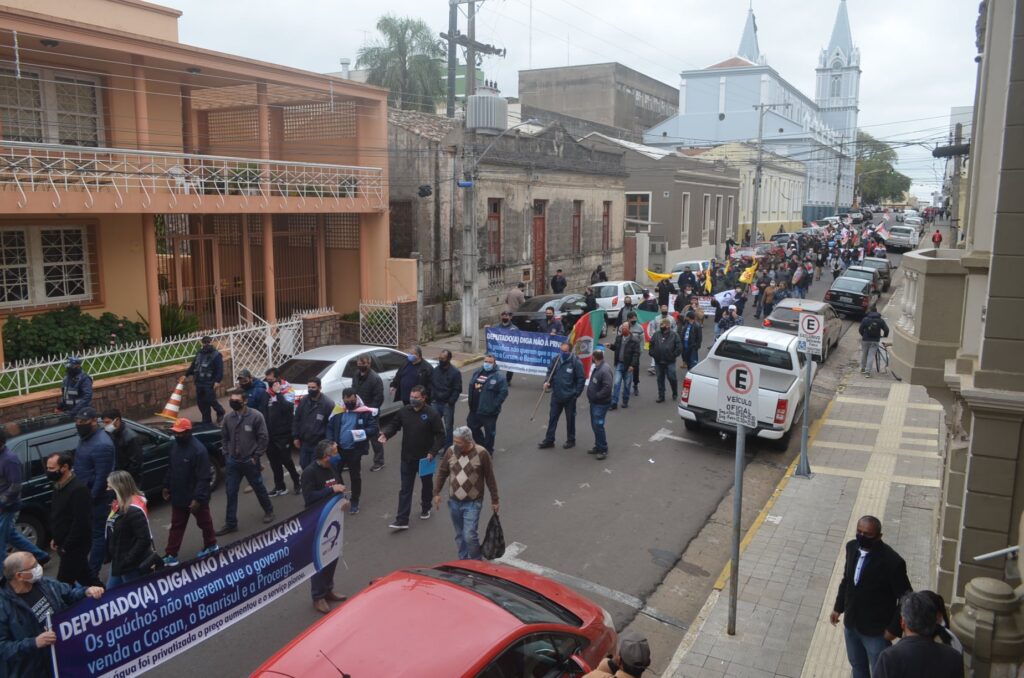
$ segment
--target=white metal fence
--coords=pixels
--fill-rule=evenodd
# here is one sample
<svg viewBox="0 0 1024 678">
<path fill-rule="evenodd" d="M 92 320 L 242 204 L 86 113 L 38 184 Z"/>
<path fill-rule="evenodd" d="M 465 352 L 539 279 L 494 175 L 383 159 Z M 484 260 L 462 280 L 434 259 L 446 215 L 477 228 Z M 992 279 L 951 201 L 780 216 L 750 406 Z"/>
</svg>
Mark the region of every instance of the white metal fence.
<svg viewBox="0 0 1024 678">
<path fill-rule="evenodd" d="M 200 347 L 200 336 L 211 335 L 217 348 L 231 357 L 233 369 L 237 372 L 245 367 L 260 377 L 267 368 L 277 365 L 303 350 L 302 316 L 311 313 L 307 311 L 275 324 L 269 324 L 253 314 L 257 321 L 228 328 L 197 333 L 167 340 L 159 344 L 141 342 L 74 354 L 83 359 L 83 371 L 96 379 L 140 372 L 147 370 L 186 362 L 192 359 Z M 67 354 L 34 360 L 5 364 L 0 375 L 0 399 L 60 386 L 64 375 Z M 233 383 L 233 375 L 225 374 L 225 383 Z"/>
<path fill-rule="evenodd" d="M 359 306 L 360 320 L 360 343 L 367 344 L 397 347 L 399 342 L 398 313 L 398 304 L 391 302 L 362 301 Z"/>
</svg>

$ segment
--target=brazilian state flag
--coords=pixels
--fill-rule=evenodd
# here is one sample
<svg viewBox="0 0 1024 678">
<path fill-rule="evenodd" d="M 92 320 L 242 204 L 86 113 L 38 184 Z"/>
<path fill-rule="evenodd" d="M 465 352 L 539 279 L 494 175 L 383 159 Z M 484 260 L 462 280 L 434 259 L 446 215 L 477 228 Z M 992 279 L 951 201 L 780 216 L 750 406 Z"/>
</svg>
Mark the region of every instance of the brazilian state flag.
<svg viewBox="0 0 1024 678">
<path fill-rule="evenodd" d="M 660 312 L 652 311 L 637 311 L 637 319 L 643 328 L 645 337 L 644 350 L 648 349 L 651 337 L 655 334 L 660 331 L 660 324 L 661 316 Z M 670 315 L 678 322 L 678 313 L 674 311 L 669 311 Z"/>
<path fill-rule="evenodd" d="M 585 375 L 589 378 L 594 347 L 604 328 L 605 322 L 605 310 L 597 309 L 586 314 L 579 319 L 573 328 L 567 340 L 573 348 L 574 352 L 584 365 Z"/>
</svg>

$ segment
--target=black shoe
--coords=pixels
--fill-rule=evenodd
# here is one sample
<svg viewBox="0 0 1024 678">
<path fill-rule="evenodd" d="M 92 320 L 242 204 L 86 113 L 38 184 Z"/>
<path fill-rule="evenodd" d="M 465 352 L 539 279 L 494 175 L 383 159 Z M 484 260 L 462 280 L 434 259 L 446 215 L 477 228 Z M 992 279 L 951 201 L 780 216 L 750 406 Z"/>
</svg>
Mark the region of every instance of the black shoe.
<svg viewBox="0 0 1024 678">
<path fill-rule="evenodd" d="M 678 394 L 673 392 L 672 397 L 673 402 L 678 401 Z"/>
<path fill-rule="evenodd" d="M 573 440 L 569 440 L 571 441 L 566 441 L 563 445 L 563 449 L 570 449 L 575 447 L 575 441 Z"/>
<path fill-rule="evenodd" d="M 300 495 L 302 491 L 301 488 L 300 481 L 296 480 L 295 482 L 294 480 L 294 488 L 293 493 L 296 495 Z"/>
<path fill-rule="evenodd" d="M 541 449 L 546 449 L 553 448 L 554 446 L 554 442 L 552 441 L 542 441 L 542 442 L 538 444 L 538 448 Z"/>
<path fill-rule="evenodd" d="M 663 403 L 665 400 L 666 399 L 662 396 L 660 396 L 656 399 L 656 403 Z"/>
<path fill-rule="evenodd" d="M 618 405 L 614 403 L 610 405 L 609 410 L 609 411 L 618 409 Z"/>
<path fill-rule="evenodd" d="M 383 469 L 385 465 L 384 463 L 379 463 L 381 464 L 375 464 L 370 468 L 370 472 L 375 472 L 379 471 Z"/>
<path fill-rule="evenodd" d="M 607 457 L 607 451 L 601 451 L 597 453 L 595 458 L 598 460 L 605 460 Z"/>
<path fill-rule="evenodd" d="M 237 532 L 239 528 L 236 526 L 224 525 L 214 533 L 218 536 L 221 536 Z"/>
<path fill-rule="evenodd" d="M 633 392 L 634 390 L 634 395 L 637 396 L 639 395 L 639 390 L 638 385 L 634 385 Z"/>
<path fill-rule="evenodd" d="M 623 408 L 621 409 L 628 409 L 628 403 L 623 403 L 621 407 Z"/>
</svg>

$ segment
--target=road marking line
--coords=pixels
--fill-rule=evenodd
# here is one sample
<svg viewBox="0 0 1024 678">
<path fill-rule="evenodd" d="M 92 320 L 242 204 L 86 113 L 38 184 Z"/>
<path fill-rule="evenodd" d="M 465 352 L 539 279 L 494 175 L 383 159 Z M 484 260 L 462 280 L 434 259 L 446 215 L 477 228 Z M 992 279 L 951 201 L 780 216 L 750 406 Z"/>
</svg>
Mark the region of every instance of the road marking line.
<svg viewBox="0 0 1024 678">
<path fill-rule="evenodd" d="M 871 453 L 876 454 L 887 454 L 905 457 L 928 458 L 937 458 L 937 453 L 918 450 L 909 450 L 900 448 L 894 449 L 889 449 L 875 446 L 825 441 L 817 441 L 814 446 L 816 448 L 824 448 Z"/>
<path fill-rule="evenodd" d="M 581 590 L 624 605 L 665 624 L 687 631 L 689 628 L 687 624 L 645 604 L 641 599 L 631 595 L 576 576 L 560 572 L 551 568 L 524 560 L 517 557 L 528 547 L 520 542 L 513 542 L 506 546 L 504 555 L 494 561 L 540 575 Z"/>
<path fill-rule="evenodd" d="M 887 407 L 886 403 L 873 399 L 853 397 L 854 396 L 840 396 L 835 399 L 843 403 L 869 405 L 883 407 Z M 939 411 L 943 409 L 940 405 L 929 403 L 902 403 L 900 408 L 930 411 Z"/>
<path fill-rule="evenodd" d="M 873 480 L 880 480 L 875 473 L 855 470 L 821 466 L 817 466 L 813 469 L 815 473 L 826 475 Z M 939 487 L 939 482 L 937 479 L 917 478 L 906 476 L 889 475 L 885 478 L 891 483 L 896 484 L 911 485 L 925 487 Z"/>
<path fill-rule="evenodd" d="M 823 425 L 838 427 L 862 429 L 877 429 L 879 425 L 868 422 L 864 422 L 853 420 L 843 420 L 838 419 L 828 421 Z M 927 427 L 903 426 L 901 430 L 905 433 L 930 434 L 937 435 L 938 431 L 938 427 Z"/>
</svg>

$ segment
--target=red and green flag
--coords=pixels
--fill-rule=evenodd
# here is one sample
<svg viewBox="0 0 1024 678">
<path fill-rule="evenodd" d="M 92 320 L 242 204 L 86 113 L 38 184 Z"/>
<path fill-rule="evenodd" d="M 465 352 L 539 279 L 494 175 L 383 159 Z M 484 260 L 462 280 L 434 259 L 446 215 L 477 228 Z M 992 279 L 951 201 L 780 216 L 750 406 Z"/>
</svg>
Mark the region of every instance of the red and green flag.
<svg viewBox="0 0 1024 678">
<path fill-rule="evenodd" d="M 584 365 L 585 375 L 589 378 L 594 347 L 603 330 L 605 322 L 605 310 L 598 309 L 590 312 L 581 317 L 574 326 L 568 338 L 574 352 Z"/>
</svg>

